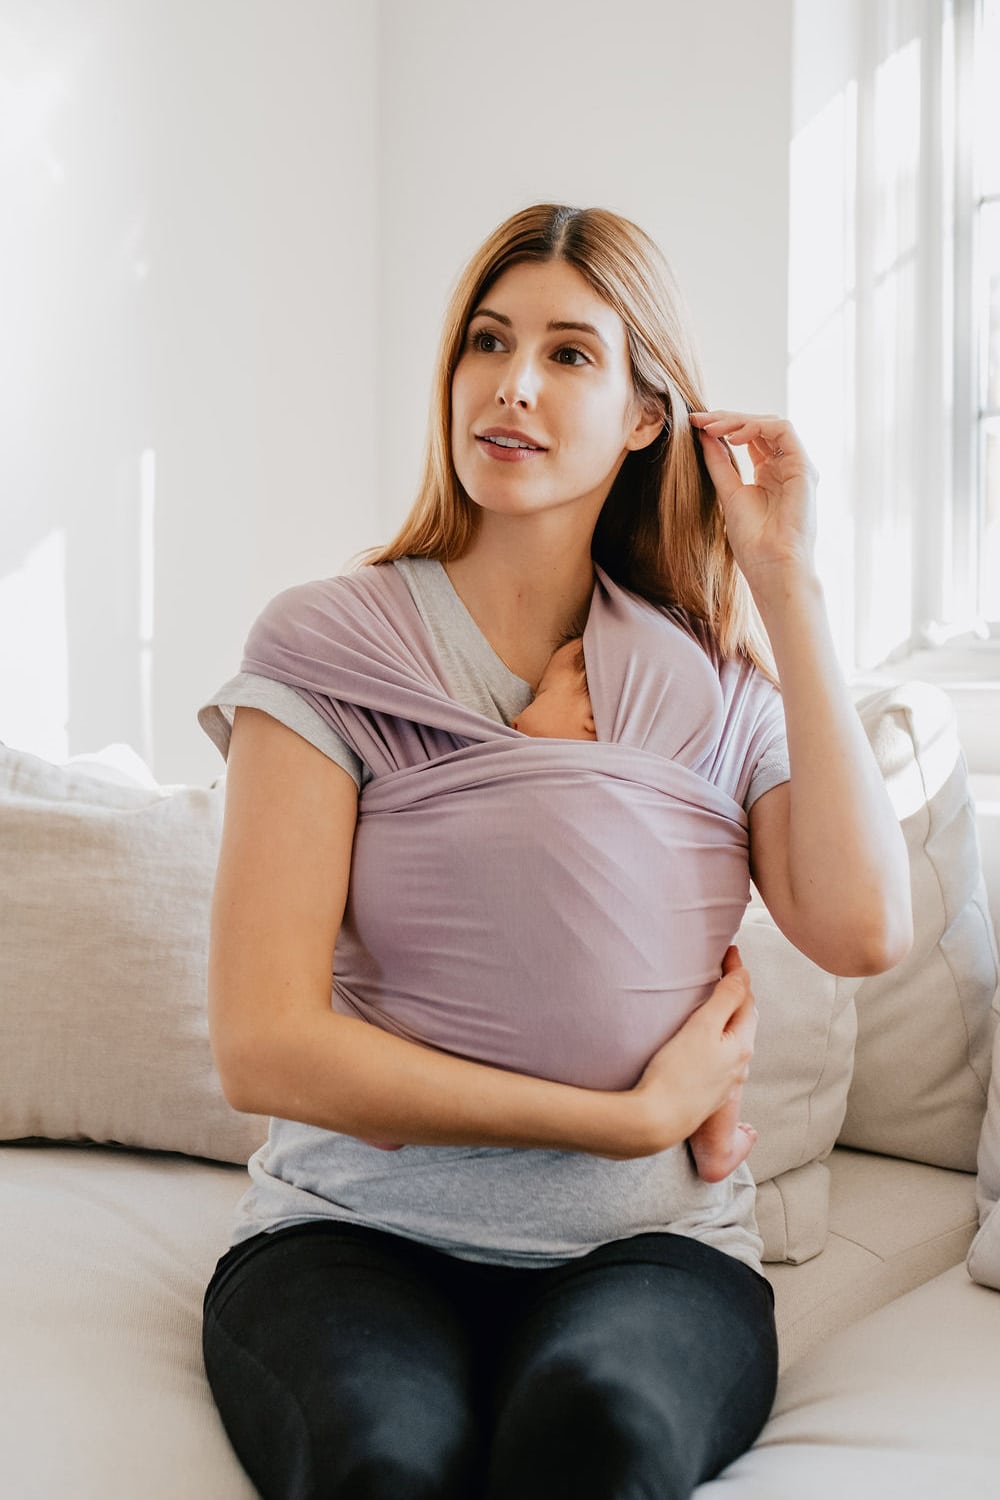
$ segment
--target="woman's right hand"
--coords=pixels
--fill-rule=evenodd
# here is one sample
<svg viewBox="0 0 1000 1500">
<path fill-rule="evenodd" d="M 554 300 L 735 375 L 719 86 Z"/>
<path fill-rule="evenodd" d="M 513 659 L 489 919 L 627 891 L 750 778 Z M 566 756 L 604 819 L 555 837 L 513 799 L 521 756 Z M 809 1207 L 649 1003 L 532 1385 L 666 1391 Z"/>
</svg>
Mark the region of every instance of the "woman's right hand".
<svg viewBox="0 0 1000 1500">
<path fill-rule="evenodd" d="M 729 946 L 723 961 L 722 976 L 713 993 L 653 1056 L 631 1093 L 641 1102 L 653 1150 L 665 1149 L 688 1136 L 711 1114 L 738 1092 L 748 1077 L 757 1026 L 757 1012 L 748 973 L 735 946 Z"/>
</svg>

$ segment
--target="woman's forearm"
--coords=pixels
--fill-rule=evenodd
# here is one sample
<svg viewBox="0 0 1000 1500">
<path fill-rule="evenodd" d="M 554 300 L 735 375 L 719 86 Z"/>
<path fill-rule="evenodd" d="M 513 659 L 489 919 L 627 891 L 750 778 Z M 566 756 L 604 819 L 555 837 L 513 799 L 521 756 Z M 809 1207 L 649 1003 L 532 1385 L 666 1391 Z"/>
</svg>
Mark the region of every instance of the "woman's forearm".
<svg viewBox="0 0 1000 1500">
<path fill-rule="evenodd" d="M 651 1154 L 683 1139 L 689 1128 L 682 1099 L 678 1104 L 676 1129 L 659 1114 L 655 1121 L 636 1093 L 590 1090 L 543 1080 L 475 1063 L 397 1037 L 365 1021 L 331 1012 L 296 1021 L 264 1039 L 238 1070 L 230 1068 L 226 1089 L 230 1104 L 241 1111 L 288 1118 L 366 1139 L 418 1145 L 474 1145 L 561 1149 L 622 1158 Z"/>
<path fill-rule="evenodd" d="M 773 649 L 783 697 L 790 764 L 787 841 L 787 891 L 800 946 L 825 967 L 842 973 L 877 972 L 902 958 L 912 938 L 908 859 L 903 836 L 880 772 L 837 662 L 819 578 L 801 569 L 777 569 L 763 587 L 758 580 L 753 592 Z"/>
<path fill-rule="evenodd" d="M 418 1145 L 461 1145 L 559 1149 L 624 1160 L 655 1154 L 681 1142 L 745 1082 L 756 1029 L 756 1013 L 750 978 L 733 946 L 724 959 L 723 976 L 711 995 L 652 1057 L 634 1088 L 622 1092 L 584 1089 L 475 1063 L 397 1037 L 364 1021 L 329 1011 L 290 1015 L 237 1059 L 230 1053 L 224 1079 L 228 1102 L 241 1111 L 293 1119 L 367 1140 Z"/>
</svg>

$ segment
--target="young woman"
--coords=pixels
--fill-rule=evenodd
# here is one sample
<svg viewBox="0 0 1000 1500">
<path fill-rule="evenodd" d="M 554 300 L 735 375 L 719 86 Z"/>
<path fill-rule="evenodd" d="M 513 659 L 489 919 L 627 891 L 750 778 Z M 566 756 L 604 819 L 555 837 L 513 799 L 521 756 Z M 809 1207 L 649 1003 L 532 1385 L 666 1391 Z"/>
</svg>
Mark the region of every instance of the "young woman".
<svg viewBox="0 0 1000 1500">
<path fill-rule="evenodd" d="M 751 874 L 780 927 L 799 948 L 834 973 L 875 973 L 898 961 L 910 943 L 908 875 L 901 833 L 837 667 L 812 556 L 814 471 L 788 421 L 706 409 L 670 275 L 656 247 L 636 226 L 608 212 L 538 204 L 512 217 L 489 237 L 458 283 L 445 324 L 423 490 L 399 538 L 355 574 L 284 591 L 252 628 L 241 670 L 198 714 L 229 760 L 225 820 L 213 908 L 209 982 L 211 1040 L 226 1094 L 236 1108 L 272 1116 L 269 1142 L 250 1162 L 251 1185 L 205 1297 L 205 1366 L 224 1425 L 248 1473 L 264 1497 L 561 1497 L 685 1496 L 752 1444 L 769 1412 L 777 1370 L 771 1294 L 760 1272 L 751 1175 L 745 1165 L 720 1184 L 699 1181 L 683 1141 L 746 1080 L 756 1024 L 748 977 L 731 948 L 716 992 L 650 1060 L 632 1089 L 584 1088 L 486 1065 L 372 1025 L 338 1001 L 338 968 L 406 918 L 392 898 L 392 873 L 352 859 L 360 796 L 378 796 L 409 745 L 432 761 L 490 729 L 508 738 L 557 642 L 588 615 L 597 565 L 625 591 L 686 614 L 703 634 L 720 704 L 712 777 L 746 812 Z M 412 665 L 444 687 L 456 719 L 404 722 L 395 709 Z M 755 482 L 743 484 L 726 440 L 749 448 Z M 433 890 L 433 844 L 418 879 Z"/>
</svg>

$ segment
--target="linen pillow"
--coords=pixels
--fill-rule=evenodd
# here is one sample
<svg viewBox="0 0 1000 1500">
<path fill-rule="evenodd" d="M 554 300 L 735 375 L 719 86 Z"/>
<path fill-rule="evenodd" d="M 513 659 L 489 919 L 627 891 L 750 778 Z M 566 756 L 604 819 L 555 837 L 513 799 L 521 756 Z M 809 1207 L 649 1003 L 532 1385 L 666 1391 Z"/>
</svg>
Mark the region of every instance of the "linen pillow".
<svg viewBox="0 0 1000 1500">
<path fill-rule="evenodd" d="M 974 1173 L 990 1073 L 990 1055 L 996 1018 L 992 1008 L 998 977 L 997 951 L 978 850 L 974 808 L 950 698 L 940 689 L 927 683 L 909 682 L 880 690 L 859 702 L 857 708 L 879 762 L 909 850 L 915 939 L 909 955 L 889 972 L 864 979 L 856 995 L 858 1026 L 854 1070 L 840 1142 L 844 1145 Z"/>
<path fill-rule="evenodd" d="M 997 982 L 996 953 L 976 844 L 974 814 L 950 699 L 935 686 L 912 681 L 866 694 L 855 704 L 906 837 L 910 860 L 915 934 L 913 949 L 902 963 L 881 976 L 839 979 L 813 965 L 782 936 L 755 894 L 736 939 L 752 978 L 760 1016 L 757 1043 L 742 1114 L 761 1132 L 749 1162 L 758 1185 L 757 1214 L 766 1261 L 801 1262 L 822 1251 L 827 1236 L 829 1179 L 825 1161 L 835 1143 L 972 1172 L 983 1112 L 993 1023 L 990 1006 Z"/>
<path fill-rule="evenodd" d="M 973 1279 L 983 1285 L 1000 1290 L 1000 1028 L 995 1034 L 988 1107 L 981 1134 L 978 1152 L 977 1200 L 979 1212 L 980 1227 L 970 1249 L 967 1260 L 968 1270 Z M 994 1012 L 1000 1017 L 1000 990 Z"/>
<path fill-rule="evenodd" d="M 757 1187 L 757 1222 L 764 1243 L 763 1260 L 800 1263 L 820 1253 L 827 1239 L 830 1176 L 824 1162 L 834 1145 L 843 1121 L 851 1077 L 856 1029 L 855 996 L 861 980 L 830 975 L 804 956 L 780 932 L 755 891 L 735 940 L 751 977 L 759 1018 L 756 1046 L 741 1113 L 761 1133 L 749 1160 Z"/>
<path fill-rule="evenodd" d="M 244 1164 L 266 1137 L 266 1120 L 232 1110 L 222 1092 L 209 1048 L 206 1005 L 209 916 L 224 801 L 221 779 L 211 788 L 145 786 L 131 780 L 120 756 L 108 755 L 104 763 L 57 766 L 24 751 L 0 748 L 0 1140 L 46 1139 L 116 1143 Z"/>
</svg>

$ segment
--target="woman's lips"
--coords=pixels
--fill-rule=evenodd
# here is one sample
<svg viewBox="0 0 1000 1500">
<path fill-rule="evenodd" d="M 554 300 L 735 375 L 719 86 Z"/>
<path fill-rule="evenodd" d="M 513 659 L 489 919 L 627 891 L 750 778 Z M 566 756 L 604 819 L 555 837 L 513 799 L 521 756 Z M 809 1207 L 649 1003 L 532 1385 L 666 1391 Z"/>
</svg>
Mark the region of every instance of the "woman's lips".
<svg viewBox="0 0 1000 1500">
<path fill-rule="evenodd" d="M 538 448 L 504 447 L 485 438 L 476 437 L 476 442 L 488 456 L 505 463 L 516 463 L 539 457 L 547 450 Z"/>
</svg>

